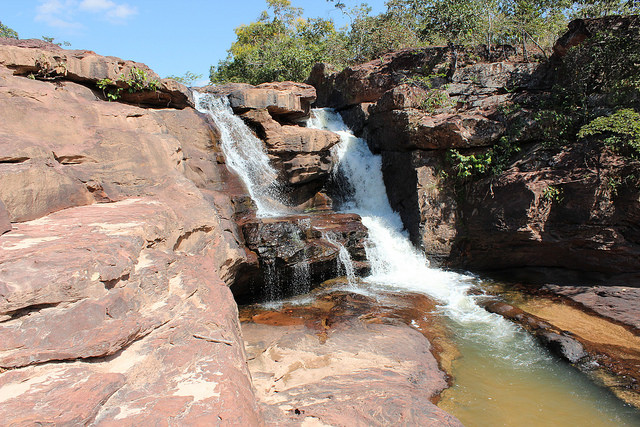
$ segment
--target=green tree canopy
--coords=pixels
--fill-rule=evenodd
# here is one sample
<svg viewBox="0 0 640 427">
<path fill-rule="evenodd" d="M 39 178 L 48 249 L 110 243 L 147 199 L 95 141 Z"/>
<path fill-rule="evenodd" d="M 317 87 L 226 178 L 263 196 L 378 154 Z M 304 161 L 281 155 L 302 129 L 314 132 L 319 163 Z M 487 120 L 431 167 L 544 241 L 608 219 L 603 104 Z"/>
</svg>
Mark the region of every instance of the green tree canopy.
<svg viewBox="0 0 640 427">
<path fill-rule="evenodd" d="M 4 37 L 9 38 L 18 39 L 18 33 L 14 30 L 6 26 L 0 21 L 0 37 Z"/>
<path fill-rule="evenodd" d="M 228 57 L 219 63 L 217 67 L 211 67 L 210 77 L 212 82 L 245 82 L 256 84 L 267 81 L 304 80 L 308 75 L 313 64 L 327 57 L 331 45 L 330 40 L 338 37 L 332 21 L 318 18 L 314 19 L 303 19 L 301 9 L 292 7 L 289 0 L 266 0 L 270 11 L 264 11 L 256 22 L 238 27 L 235 31 L 237 39 L 228 51 Z"/>
</svg>

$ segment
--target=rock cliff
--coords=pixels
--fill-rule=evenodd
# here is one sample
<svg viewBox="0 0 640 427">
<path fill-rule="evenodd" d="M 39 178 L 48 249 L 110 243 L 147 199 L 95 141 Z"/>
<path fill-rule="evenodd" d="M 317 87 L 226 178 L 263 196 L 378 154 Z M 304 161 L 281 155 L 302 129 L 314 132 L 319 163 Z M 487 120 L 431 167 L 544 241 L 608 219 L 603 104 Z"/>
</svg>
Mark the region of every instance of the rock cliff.
<svg viewBox="0 0 640 427">
<path fill-rule="evenodd" d="M 338 135 L 301 126 L 315 97 L 314 87 L 290 82 L 253 86 L 243 85 L 206 89 L 227 97 L 235 110 L 264 142 L 295 216 L 258 218 L 243 182 L 225 165 L 219 126 L 206 114 L 195 111 L 191 92 L 180 84 L 159 78 L 146 65 L 84 51 L 69 51 L 38 40 L 0 40 L 0 246 L 0 421 L 10 425 L 146 425 L 150 424 L 265 425 L 266 414 L 280 411 L 281 404 L 260 405 L 247 363 L 235 300 L 281 297 L 340 274 L 338 259 L 343 247 L 350 253 L 357 271 L 367 270 L 364 242 L 367 231 L 357 215 L 335 214 L 323 189 L 332 165 L 330 150 L 339 140 Z M 428 367 L 434 383 L 423 390 L 427 399 L 445 387 L 444 376 L 432 357 L 422 357 L 430 343 L 422 337 L 411 356 Z M 425 421 L 434 414 L 456 426 L 458 421 L 426 400 L 415 419 Z M 339 403 L 301 421 L 339 420 L 345 405 Z M 388 393 L 408 388 L 402 363 L 386 372 L 398 376 Z M 386 403 L 391 414 L 407 406 L 411 395 Z M 296 416 L 286 424 L 301 425 Z M 134 75 L 147 83 L 137 86 Z"/>
<path fill-rule="evenodd" d="M 569 113 L 559 112 L 555 105 L 566 92 L 581 63 L 564 61 L 561 54 L 604 28 L 634 40 L 638 34 L 637 17 L 573 22 L 569 33 L 557 43 L 555 57 L 543 62 L 522 62 L 507 49 L 490 53 L 480 49 L 457 52 L 457 66 L 451 75 L 452 52 L 444 47 L 394 52 L 374 61 L 331 73 L 322 63 L 315 67 L 308 81 L 318 89 L 317 105 L 337 108 L 349 124 L 367 140 L 372 150 L 382 155 L 386 187 L 393 207 L 399 212 L 415 244 L 422 246 L 429 256 L 451 266 L 479 270 L 499 270 L 513 268 L 551 268 L 588 272 L 595 281 L 617 280 L 638 283 L 640 267 L 640 242 L 637 231 L 638 189 L 631 181 L 638 173 L 638 162 L 607 146 L 603 138 L 558 141 L 564 130 L 558 122 L 570 122 Z M 594 89 L 585 100 L 588 111 L 614 111 L 617 104 L 591 81 Z"/>
</svg>

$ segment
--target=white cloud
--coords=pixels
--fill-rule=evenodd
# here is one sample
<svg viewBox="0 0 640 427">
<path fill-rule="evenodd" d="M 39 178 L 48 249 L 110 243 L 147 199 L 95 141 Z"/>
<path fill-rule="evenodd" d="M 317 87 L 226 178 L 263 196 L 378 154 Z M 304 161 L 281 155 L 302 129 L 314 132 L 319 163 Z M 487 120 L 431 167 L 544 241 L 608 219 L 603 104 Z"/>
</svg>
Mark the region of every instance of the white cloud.
<svg viewBox="0 0 640 427">
<path fill-rule="evenodd" d="M 36 9 L 36 21 L 43 22 L 53 27 L 68 29 L 75 29 L 83 27 L 81 23 L 82 17 L 77 15 L 87 13 L 106 20 L 113 24 L 120 24 L 138 13 L 137 8 L 133 7 L 126 3 L 120 3 L 110 0 L 41 0 Z"/>
<path fill-rule="evenodd" d="M 91 12 L 101 12 L 118 6 L 112 1 L 108 0 L 82 0 L 79 6 L 80 9 L 85 10 Z"/>
<path fill-rule="evenodd" d="M 73 20 L 73 12 L 75 4 L 75 0 L 47 0 L 40 3 L 37 7 L 35 20 L 49 25 L 49 26 L 66 29 L 76 29 L 81 27 L 81 24 Z"/>
<path fill-rule="evenodd" d="M 118 5 L 114 7 L 107 11 L 106 16 L 112 20 L 124 20 L 128 18 L 137 14 L 137 9 L 126 4 L 121 4 L 123 5 Z"/>
</svg>

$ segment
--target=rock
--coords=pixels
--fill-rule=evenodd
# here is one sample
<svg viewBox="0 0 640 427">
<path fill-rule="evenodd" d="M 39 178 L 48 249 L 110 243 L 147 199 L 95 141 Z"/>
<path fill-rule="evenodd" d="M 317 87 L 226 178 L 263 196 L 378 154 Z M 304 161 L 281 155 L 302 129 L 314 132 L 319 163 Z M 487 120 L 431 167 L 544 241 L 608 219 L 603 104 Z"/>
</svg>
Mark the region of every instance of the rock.
<svg viewBox="0 0 640 427">
<path fill-rule="evenodd" d="M 318 98 L 316 102 L 317 106 L 336 108 L 340 109 L 365 102 L 375 102 L 388 90 L 399 84 L 403 83 L 406 78 L 405 70 L 418 70 L 424 65 L 429 64 L 433 66 L 444 63 L 448 58 L 448 49 L 443 47 L 432 47 L 421 49 L 406 49 L 389 53 L 376 60 L 346 68 L 339 72 L 331 72 L 326 64 L 316 64 L 313 68 L 307 82 L 316 88 Z"/>
<path fill-rule="evenodd" d="M 18 164 L 5 164 L 0 166 L 0 197 L 9 215 L 10 221 L 17 222 L 32 220 L 66 208 L 91 204 L 95 201 L 89 190 L 80 180 L 65 173 L 61 167 L 36 161 L 28 161 Z"/>
<path fill-rule="evenodd" d="M 446 186 L 446 182 L 441 173 L 446 167 L 445 159 L 440 153 L 416 150 L 411 152 L 398 152 L 382 151 L 382 169 L 388 196 L 391 207 L 399 213 L 413 243 L 421 247 L 430 258 L 438 260 L 447 259 L 451 254 L 457 235 L 457 201 L 454 191 Z"/>
<path fill-rule="evenodd" d="M 333 165 L 330 149 L 341 140 L 337 134 L 327 131 L 288 125 L 281 125 L 273 119 L 267 110 L 250 110 L 240 116 L 255 130 L 257 134 L 265 143 L 267 152 L 272 160 L 272 164 L 279 172 L 278 181 L 291 187 L 287 192 L 290 205 L 299 205 L 311 199 L 323 185 L 328 178 Z"/>
<path fill-rule="evenodd" d="M 640 319 L 637 314 L 640 313 L 640 288 L 624 286 L 562 286 L 547 284 L 542 288 L 558 295 L 563 296 L 604 317 L 629 326 L 633 328 L 637 331 L 640 331 Z"/>
<path fill-rule="evenodd" d="M 491 146 L 505 131 L 505 127 L 502 123 L 488 118 L 480 114 L 450 114 L 444 113 L 433 116 L 423 111 L 415 109 L 402 109 L 372 114 L 369 120 L 369 126 L 367 130 L 368 141 L 375 152 L 391 151 L 427 150 Z"/>
<path fill-rule="evenodd" d="M 227 96 L 234 111 L 240 113 L 257 109 L 267 109 L 270 115 L 279 119 L 288 121 L 308 117 L 310 109 L 310 104 L 316 99 L 315 89 L 309 85 L 293 82 L 278 82 L 276 83 L 266 83 L 256 86 L 233 83 L 217 86 L 209 86 L 200 89 L 206 92 Z"/>
<path fill-rule="evenodd" d="M 606 176 L 626 176 L 624 162 L 616 154 L 606 152 L 600 145 L 576 144 L 557 154 L 552 154 L 538 147 L 530 152 L 500 176 L 478 182 L 467 193 L 462 213 L 465 222 L 464 233 L 458 235 L 461 243 L 453 253 L 453 259 L 469 268 L 493 270 L 518 267 L 553 267 L 591 273 L 587 279 L 590 284 L 604 283 L 611 284 L 612 279 L 634 283 L 638 279 L 640 248 L 640 241 L 630 225 L 639 220 L 636 209 L 640 208 L 636 189 L 628 188 L 613 196 Z M 600 151 L 599 170 L 605 171 L 599 178 L 591 173 L 592 167 L 589 159 Z M 549 195 L 549 188 L 556 189 L 558 195 L 554 198 Z"/>
<path fill-rule="evenodd" d="M 544 345 L 558 355 L 572 363 L 577 363 L 587 356 L 583 346 L 576 340 L 567 336 L 551 332 L 547 332 L 539 335 L 539 338 Z"/>
<path fill-rule="evenodd" d="M 319 214 L 268 218 L 246 218 L 240 222 L 245 242 L 247 248 L 255 253 L 258 263 L 254 271 L 246 272 L 246 276 L 236 282 L 232 287 L 235 295 L 242 300 L 253 300 L 274 299 L 297 293 L 309 292 L 311 286 L 345 273 L 339 259 L 341 246 L 347 250 L 357 271 L 363 273 L 368 269 L 364 244 L 367 232 L 358 215 L 353 214 L 317 213 Z"/>
<path fill-rule="evenodd" d="M 565 56 L 571 48 L 580 44 L 586 39 L 603 30 L 613 30 L 617 32 L 637 31 L 640 27 L 640 20 L 637 15 L 625 16 L 619 16 L 614 15 L 597 18 L 587 19 L 575 19 L 568 24 L 568 31 L 555 42 L 553 49 L 555 59 L 559 59 Z"/>
<path fill-rule="evenodd" d="M 124 383 L 124 376 L 117 373 L 107 373 L 93 372 L 77 367 L 70 368 L 61 367 L 54 369 L 45 367 L 27 370 L 11 371 L 0 374 L 0 385 L 1 399 L 0 414 L 5 422 L 15 425 L 30 425 L 39 424 L 62 425 L 87 425 L 93 421 L 100 408 Z"/>
<path fill-rule="evenodd" d="M 145 65 L 137 62 L 127 61 L 114 57 L 103 57 L 91 51 L 81 50 L 66 50 L 49 43 L 44 44 L 38 40 L 15 40 L 3 38 L 0 42 L 0 64 L 12 70 L 14 74 L 24 76 L 32 74 L 42 79 L 54 79 L 71 81 L 88 85 L 97 90 L 96 82 L 105 79 L 110 79 L 119 87 L 126 89 L 121 92 L 122 100 L 152 106 L 182 108 L 194 105 L 191 93 L 185 86 L 170 79 L 162 79 Z M 129 86 L 125 81 L 131 78 L 131 73 L 134 69 L 142 71 L 149 82 L 153 80 L 158 82 L 157 90 L 130 93 L 126 90 Z"/>
<path fill-rule="evenodd" d="M 6 209 L 3 202 L 0 199 L 0 235 L 12 230 L 12 226 L 10 221 L 9 214 Z"/>
<path fill-rule="evenodd" d="M 425 321 L 425 311 L 411 321 L 405 317 L 411 308 L 394 305 L 382 308 L 385 301 L 373 301 L 368 297 L 346 293 L 335 292 L 323 295 L 307 306 L 287 305 L 278 312 L 256 311 L 242 325 L 243 335 L 246 339 L 249 364 L 258 397 L 264 409 L 267 422 L 296 424 L 316 422 L 320 425 L 356 425 L 360 423 L 377 426 L 395 424 L 400 419 L 410 425 L 459 426 L 459 421 L 430 402 L 430 398 L 445 387 L 444 374 L 440 372 L 431 347 L 423 334 L 407 325 Z M 399 303 L 391 297 L 392 303 Z"/>
</svg>

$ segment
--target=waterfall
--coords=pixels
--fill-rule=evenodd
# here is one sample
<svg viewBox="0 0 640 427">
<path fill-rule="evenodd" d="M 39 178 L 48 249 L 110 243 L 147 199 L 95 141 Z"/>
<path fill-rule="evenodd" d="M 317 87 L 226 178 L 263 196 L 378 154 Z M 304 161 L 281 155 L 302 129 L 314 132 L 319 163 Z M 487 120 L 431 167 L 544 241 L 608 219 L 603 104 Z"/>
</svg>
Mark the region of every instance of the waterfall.
<svg viewBox="0 0 640 427">
<path fill-rule="evenodd" d="M 519 330 L 498 315 L 490 313 L 477 305 L 473 297 L 468 292 L 476 281 L 475 277 L 430 267 L 428 259 L 411 244 L 398 213 L 393 211 L 388 200 L 381 170 L 381 157 L 371 153 L 365 141 L 353 135 L 337 113 L 329 109 L 315 109 L 308 123 L 309 127 L 333 131 L 340 135 L 342 141 L 335 146 L 332 153 L 338 165 L 337 173 L 342 174 L 350 187 L 349 196 L 341 205 L 341 210 L 359 214 L 369 233 L 365 250 L 372 269 L 371 274 L 361 280 L 367 287 L 418 292 L 423 293 L 439 301 L 444 314 L 457 324 L 466 325 L 464 333 L 484 339 L 489 335 L 497 347 L 502 347 L 511 354 L 514 345 L 532 346 L 534 341 L 526 337 L 514 339 Z M 512 348 L 507 350 L 507 340 Z"/>
<path fill-rule="evenodd" d="M 338 270 L 340 275 L 343 271 L 347 279 L 349 285 L 353 287 L 356 283 L 356 278 L 355 271 L 351 257 L 348 251 L 343 244 L 339 242 L 336 238 L 335 234 L 330 232 L 322 232 L 322 238 L 335 246 L 339 247 L 338 262 Z"/>
<path fill-rule="evenodd" d="M 226 97 L 217 97 L 211 94 L 193 92 L 197 110 L 210 116 L 221 132 L 221 145 L 228 166 L 241 177 L 257 207 L 257 215 L 264 217 L 286 215 L 288 211 L 287 207 L 280 201 L 280 191 L 277 179 L 277 173 L 269 163 L 269 158 L 263 146 L 262 141 L 257 138 L 240 118 L 234 114 Z"/>
</svg>

